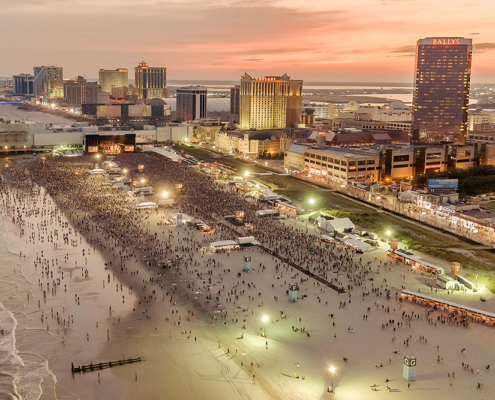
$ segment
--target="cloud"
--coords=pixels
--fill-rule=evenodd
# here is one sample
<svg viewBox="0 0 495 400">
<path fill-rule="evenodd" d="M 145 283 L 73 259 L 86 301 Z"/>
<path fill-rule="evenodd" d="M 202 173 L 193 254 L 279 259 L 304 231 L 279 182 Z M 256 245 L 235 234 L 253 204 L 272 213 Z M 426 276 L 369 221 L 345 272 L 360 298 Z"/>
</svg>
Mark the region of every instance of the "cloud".
<svg viewBox="0 0 495 400">
<path fill-rule="evenodd" d="M 488 51 L 495 50 L 495 43 L 477 43 L 479 44 L 474 44 L 474 51 L 478 53 L 483 53 Z"/>
<path fill-rule="evenodd" d="M 390 53 L 415 53 L 416 49 L 416 46 L 403 46 L 391 51 Z"/>
<path fill-rule="evenodd" d="M 0 6 L 6 6 L 4 7 L 13 6 L 17 7 L 26 6 L 47 5 L 51 3 L 76 3 L 76 1 L 74 0 L 0 0 Z"/>
<path fill-rule="evenodd" d="M 247 58 L 249 59 L 244 59 L 244 61 L 251 62 L 260 62 L 263 60 L 259 58 Z"/>
<path fill-rule="evenodd" d="M 413 0 L 378 0 L 376 1 L 382 4 L 380 5 L 394 5 L 400 3 L 414 3 L 417 1 Z"/>
</svg>

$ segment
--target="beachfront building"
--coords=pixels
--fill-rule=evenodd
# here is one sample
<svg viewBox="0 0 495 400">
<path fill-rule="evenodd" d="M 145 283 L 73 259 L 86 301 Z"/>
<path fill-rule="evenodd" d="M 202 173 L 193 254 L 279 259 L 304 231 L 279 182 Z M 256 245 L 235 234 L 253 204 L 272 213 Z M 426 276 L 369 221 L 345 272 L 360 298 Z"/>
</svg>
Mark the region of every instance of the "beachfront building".
<svg viewBox="0 0 495 400">
<path fill-rule="evenodd" d="M 316 147 L 294 144 L 285 152 L 284 167 L 293 172 L 300 171 L 311 177 L 323 177 L 339 183 L 392 181 L 409 180 L 417 174 L 424 174 L 431 171 L 442 172 L 458 168 L 467 169 L 482 164 L 489 164 L 494 154 L 491 144 L 473 143 L 464 146 L 448 144 L 442 145 L 409 145 L 405 146 L 395 145 L 374 145 L 355 148 L 327 147 Z"/>
<path fill-rule="evenodd" d="M 215 146 L 220 150 L 229 153 L 233 153 L 250 154 L 256 156 L 264 154 L 274 155 L 280 153 L 280 140 L 283 134 L 283 130 L 268 130 L 266 131 L 219 131 L 215 136 Z"/>
<path fill-rule="evenodd" d="M 413 96 L 413 104 L 414 126 L 413 138 L 414 142 L 424 142 L 428 143 L 451 142 L 459 144 L 466 144 L 470 84 L 472 53 L 473 49 L 472 40 L 460 37 L 431 37 L 418 40 L 416 50 L 415 85 Z"/>
</svg>

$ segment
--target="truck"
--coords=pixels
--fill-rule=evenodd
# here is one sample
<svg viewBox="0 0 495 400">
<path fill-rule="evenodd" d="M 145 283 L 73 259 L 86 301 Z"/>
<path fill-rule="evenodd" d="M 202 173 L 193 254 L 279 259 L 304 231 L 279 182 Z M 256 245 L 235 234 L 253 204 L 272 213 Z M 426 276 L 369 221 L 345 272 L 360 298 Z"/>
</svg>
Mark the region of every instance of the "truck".
<svg viewBox="0 0 495 400">
<path fill-rule="evenodd" d="M 280 216 L 280 212 L 277 210 L 260 210 L 256 211 L 256 216 L 259 217 L 276 217 Z"/>
<path fill-rule="evenodd" d="M 153 188 L 151 187 L 136 187 L 138 188 L 134 188 L 134 193 L 137 194 L 153 194 Z"/>
</svg>

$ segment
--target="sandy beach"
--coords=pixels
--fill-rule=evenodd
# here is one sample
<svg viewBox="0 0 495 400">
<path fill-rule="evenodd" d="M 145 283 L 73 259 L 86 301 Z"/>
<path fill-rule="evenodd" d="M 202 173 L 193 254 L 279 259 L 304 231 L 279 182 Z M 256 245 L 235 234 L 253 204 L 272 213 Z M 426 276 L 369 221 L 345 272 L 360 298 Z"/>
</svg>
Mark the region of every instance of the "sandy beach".
<svg viewBox="0 0 495 400">
<path fill-rule="evenodd" d="M 115 186 L 106 185 L 104 179 L 80 175 L 92 166 L 90 159 L 75 160 L 48 160 L 29 165 L 19 162 L 3 174 L 2 213 L 10 257 L 2 266 L 2 292 L 0 302 L 16 319 L 14 351 L 26 366 L 30 357 L 39 360 L 35 374 L 20 366 L 16 385 L 1 382 L 5 394 L 17 391 L 22 398 L 71 399 L 139 398 L 156 399 L 320 399 L 334 396 L 326 390 L 333 385 L 336 399 L 386 398 L 388 385 L 401 399 L 434 398 L 439 396 L 485 398 L 495 388 L 489 368 L 495 355 L 492 344 L 494 328 L 472 322 L 467 328 L 449 319 L 445 312 L 428 310 L 416 304 L 398 301 L 401 288 L 426 291 L 433 280 L 387 258 L 385 245 L 366 254 L 355 254 L 339 246 L 332 247 L 315 239 L 315 229 L 303 220 L 274 221 L 256 227 L 260 242 L 313 270 L 346 290 L 341 294 L 256 248 L 222 254 L 207 251 L 209 242 L 233 237 L 233 232 L 219 223 L 219 217 L 238 207 L 249 208 L 242 198 L 225 187 L 212 186 L 207 177 L 196 173 L 189 182 L 182 171 L 159 173 L 150 169 L 178 168 L 146 159 L 147 178 L 153 186 L 170 190 L 180 177 L 199 189 L 188 191 L 177 208 L 135 213 L 131 199 Z M 487 292 L 450 294 L 431 291 L 435 296 L 495 312 L 494 296 Z M 206 219 L 214 229 L 208 234 L 186 226 L 165 225 L 169 215 L 179 210 Z M 73 375 L 69 366 L 109 361 L 142 356 L 143 362 Z M 404 354 L 418 357 L 417 380 L 408 386 L 401 373 Z M 143 160 L 138 155 L 133 159 L 118 156 L 116 162 L 132 171 Z M 287 293 L 289 282 L 300 286 L 298 302 L 289 303 Z M 243 272 L 243 255 L 252 256 L 252 271 Z M 162 269 L 158 263 L 179 258 L 172 268 Z M 27 167 L 31 181 L 20 183 Z M 479 294 L 487 297 L 487 302 L 480 305 Z M 39 178 L 44 174 L 53 175 L 53 180 Z M 39 184 L 56 194 L 50 197 Z M 336 367 L 333 375 L 328 372 L 330 366 Z M 66 189 L 73 186 L 78 189 L 73 193 Z M 223 205 L 222 196 L 230 201 Z"/>
</svg>

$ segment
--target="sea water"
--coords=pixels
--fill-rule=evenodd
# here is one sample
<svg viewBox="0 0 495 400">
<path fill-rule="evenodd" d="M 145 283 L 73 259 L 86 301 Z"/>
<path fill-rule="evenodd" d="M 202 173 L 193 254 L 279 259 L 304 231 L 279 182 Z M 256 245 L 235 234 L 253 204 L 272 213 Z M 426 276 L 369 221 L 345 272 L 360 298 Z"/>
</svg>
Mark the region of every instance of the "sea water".
<svg viewBox="0 0 495 400">
<path fill-rule="evenodd" d="M 29 258 L 19 257 L 19 251 L 27 253 L 26 243 L 13 233 L 8 231 L 4 211 L 1 209 L 0 228 L 0 328 L 3 332 L 0 336 L 0 399 L 11 399 L 36 400 L 42 396 L 42 386 L 54 388 L 56 381 L 55 375 L 50 371 L 47 359 L 36 352 L 43 344 L 39 342 L 39 336 L 30 334 L 35 328 L 36 324 L 34 316 L 27 315 L 25 311 L 28 293 L 32 293 L 35 277 L 27 273 Z M 54 392 L 46 391 L 44 398 L 54 398 Z M 18 324 L 18 318 L 22 319 L 22 323 Z"/>
</svg>

